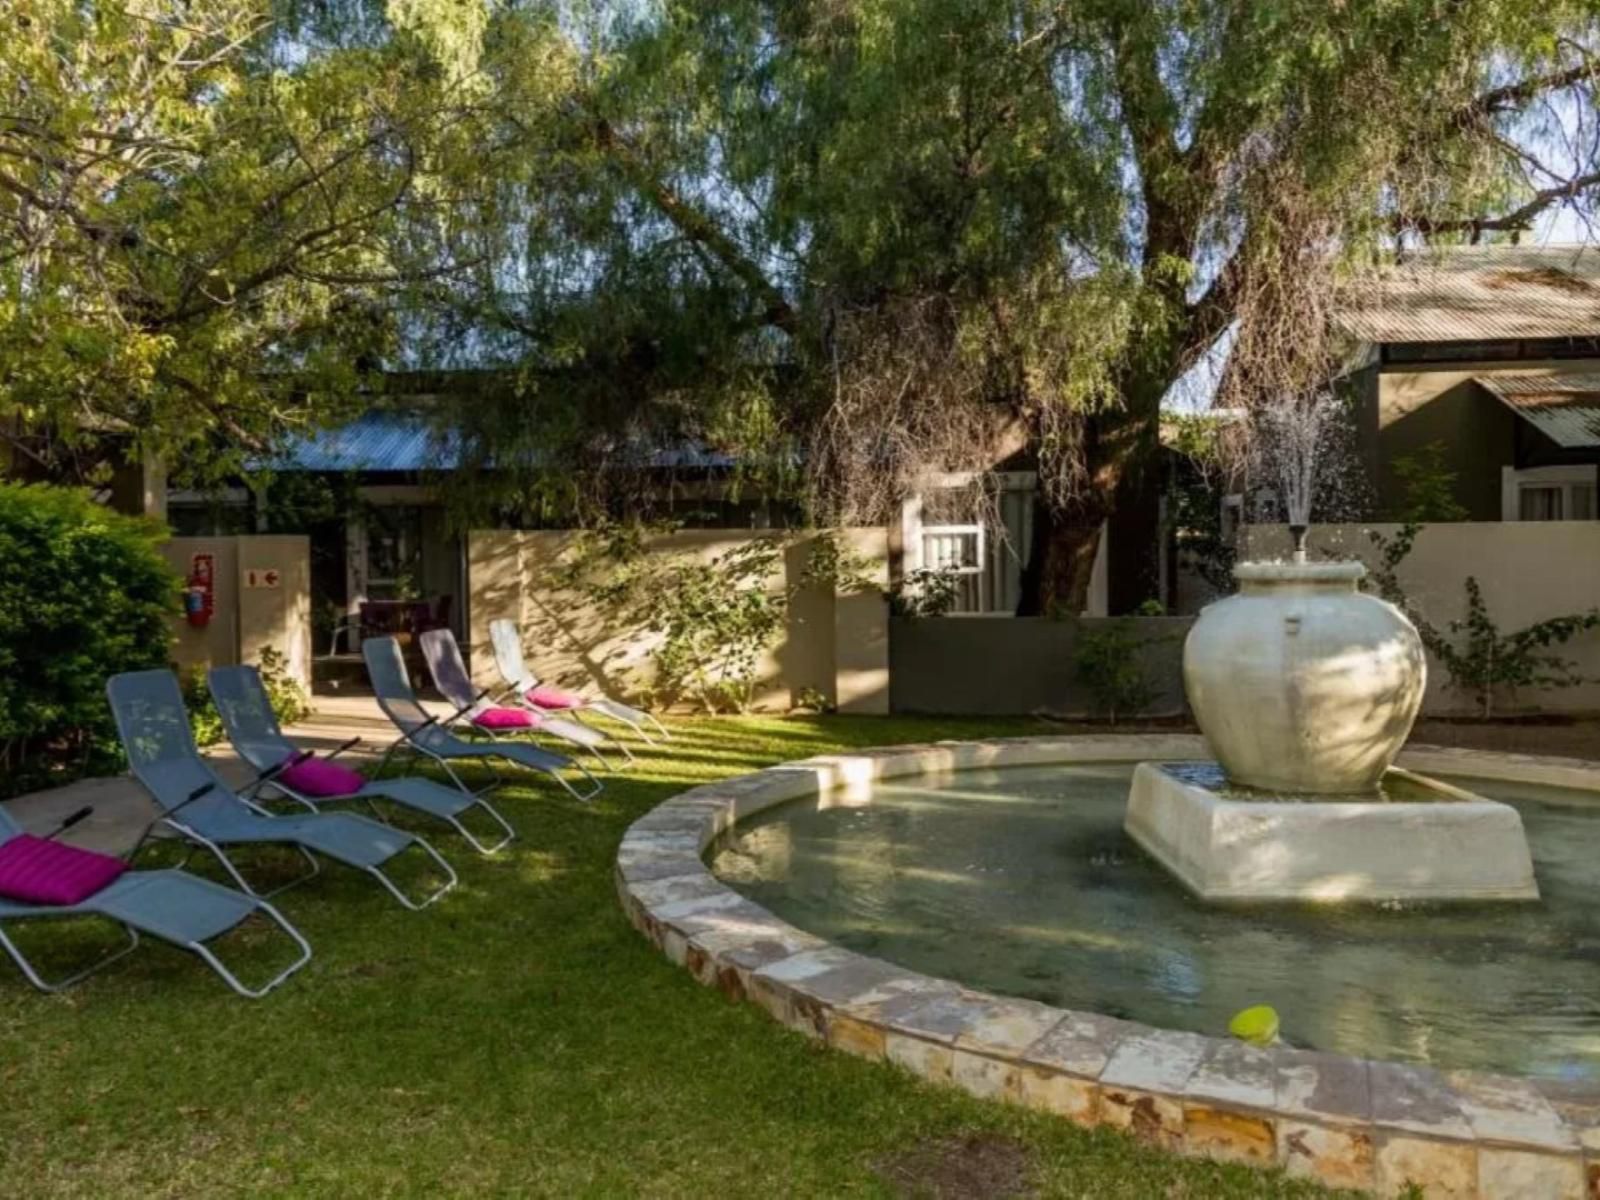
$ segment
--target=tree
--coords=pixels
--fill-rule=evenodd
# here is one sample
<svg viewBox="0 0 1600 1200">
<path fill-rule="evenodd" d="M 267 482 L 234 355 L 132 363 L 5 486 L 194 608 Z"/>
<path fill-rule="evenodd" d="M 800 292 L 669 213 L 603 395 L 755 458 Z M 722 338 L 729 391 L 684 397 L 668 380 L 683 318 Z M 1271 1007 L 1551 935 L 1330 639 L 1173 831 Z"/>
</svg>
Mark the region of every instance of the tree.
<svg viewBox="0 0 1600 1200">
<path fill-rule="evenodd" d="M 1160 405 L 1176 378 L 1232 331 L 1224 395 L 1257 400 L 1325 381 L 1337 349 L 1329 316 L 1355 270 L 1402 242 L 1515 233 L 1559 204 L 1590 214 L 1597 184 L 1593 131 L 1596 17 L 1587 3 L 1474 0 L 1437 4 L 1199 2 L 923 0 L 595 7 L 561 23 L 523 10 L 506 21 L 537 30 L 540 53 L 494 67 L 506 124 L 526 134 L 513 268 L 484 272 L 460 312 L 501 336 L 506 359 L 527 368 L 525 389 L 508 403 L 462 414 L 483 457 L 521 446 L 532 478 L 557 479 L 546 464 L 621 463 L 678 435 L 713 440 L 794 481 L 821 519 L 876 519 L 925 472 L 984 465 L 1025 447 L 1037 457 L 1042 482 L 1028 604 L 1035 610 L 1081 607 L 1102 523 L 1139 485 L 1157 446 Z"/>
<path fill-rule="evenodd" d="M 17 465 L 36 477 L 79 480 L 98 477 L 108 453 L 135 445 L 165 455 L 180 472 L 202 480 L 237 470 L 245 456 L 267 452 L 282 433 L 343 412 L 363 369 L 402 355 L 403 293 L 459 268 L 472 252 L 462 216 L 469 163 L 487 153 L 474 124 L 479 95 L 467 76 L 451 71 L 439 25 L 403 6 L 376 38 L 330 43 L 257 0 L 124 0 L 120 3 L 17 0 L 0 51 L 0 364 L 0 430 Z"/>
</svg>

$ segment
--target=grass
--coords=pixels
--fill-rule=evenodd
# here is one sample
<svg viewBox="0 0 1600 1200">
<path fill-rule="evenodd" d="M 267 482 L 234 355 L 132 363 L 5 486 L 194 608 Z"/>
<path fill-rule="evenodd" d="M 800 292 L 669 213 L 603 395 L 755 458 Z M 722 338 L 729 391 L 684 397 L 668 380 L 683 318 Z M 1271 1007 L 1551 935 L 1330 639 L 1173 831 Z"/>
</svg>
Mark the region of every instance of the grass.
<svg viewBox="0 0 1600 1200">
<path fill-rule="evenodd" d="M 513 849 L 485 861 L 445 835 L 434 841 L 461 870 L 461 886 L 432 910 L 409 914 L 358 873 L 337 869 L 282 897 L 282 906 L 315 946 L 313 963 L 263 1002 L 238 1000 L 190 956 L 152 945 L 63 996 L 39 996 L 12 970 L 0 975 L 0 1175 L 31 1194 L 248 1194 L 891 1195 L 885 1164 L 970 1138 L 999 1138 L 1023 1152 L 1028 1191 L 1087 1197 L 1312 1195 L 1277 1175 L 1168 1157 L 1109 1131 L 1083 1132 L 1061 1121 L 922 1084 L 892 1067 L 848 1058 L 782 1029 L 751 1005 L 732 1005 L 662 958 L 622 919 L 612 885 L 612 857 L 624 828 L 639 815 L 686 786 L 779 761 L 861 744 L 1034 731 L 1027 723 L 837 718 L 685 721 L 675 745 L 610 783 L 602 800 L 583 808 L 535 782 L 501 792 L 502 808 L 523 833 Z M 243 931 L 222 948 L 259 972 L 277 959 L 282 946 Z M 39 923 L 29 944 L 85 953 L 96 930 Z"/>
</svg>

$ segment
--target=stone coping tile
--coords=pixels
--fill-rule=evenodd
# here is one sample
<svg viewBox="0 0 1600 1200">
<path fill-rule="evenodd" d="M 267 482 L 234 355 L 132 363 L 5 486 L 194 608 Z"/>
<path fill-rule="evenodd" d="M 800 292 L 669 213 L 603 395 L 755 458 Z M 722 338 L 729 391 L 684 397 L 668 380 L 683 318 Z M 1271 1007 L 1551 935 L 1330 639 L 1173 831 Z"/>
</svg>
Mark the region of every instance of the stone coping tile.
<svg viewBox="0 0 1600 1200">
<path fill-rule="evenodd" d="M 1208 1039 L 1209 1044 L 1203 1058 L 1186 1085 L 1185 1094 L 1187 1099 L 1210 1105 L 1269 1111 L 1273 1110 L 1276 1093 L 1276 1058 L 1271 1050 L 1232 1040 Z"/>
<path fill-rule="evenodd" d="M 1530 1082 L 1480 1073 L 1454 1072 L 1445 1077 L 1452 1088 L 1474 1135 L 1481 1141 L 1545 1147 L 1557 1151 L 1573 1151 L 1579 1148 L 1578 1136 L 1540 1091 Z"/>
<path fill-rule="evenodd" d="M 1379 1126 L 1443 1139 L 1470 1140 L 1473 1135 L 1459 1096 L 1442 1074 L 1431 1068 L 1408 1064 L 1376 1061 L 1369 1063 L 1368 1072 L 1372 1095 L 1373 1122 Z"/>
<path fill-rule="evenodd" d="M 982 1002 L 952 983 L 934 980 L 929 986 L 917 989 L 905 989 L 894 995 L 872 1001 L 870 1006 L 858 1002 L 849 1011 L 876 1021 L 895 1033 L 952 1048 L 960 1035 L 983 1018 L 986 1010 Z"/>
<path fill-rule="evenodd" d="M 1127 1037 L 1146 1028 L 1133 1023 L 1091 1013 L 1068 1011 L 1061 1014 L 1060 1020 L 1022 1053 L 1021 1058 L 1025 1063 L 1091 1079 L 1098 1079 L 1118 1046 Z"/>
<path fill-rule="evenodd" d="M 1191 735 L 1105 735 L 885 747 L 827 756 L 699 786 L 655 808 L 626 832 L 615 858 L 619 894 L 631 920 L 673 960 L 733 997 L 753 999 L 789 1025 L 853 1053 L 894 1062 L 926 1078 L 956 1083 L 970 1091 L 1059 1113 L 1081 1123 L 1108 1124 L 1185 1153 L 1277 1164 L 1293 1174 L 1341 1186 L 1392 1188 L 1418 1175 L 1429 1193 L 1479 1195 L 1488 1200 L 1525 1195 L 1580 1195 L 1587 1182 L 1600 1197 L 1600 1088 L 1379 1062 L 1284 1047 L 1266 1049 L 978 992 L 846 950 L 786 923 L 713 877 L 700 856 L 705 846 L 738 819 L 826 787 L 846 792 L 881 778 L 953 772 L 978 766 L 1201 757 L 1205 742 Z M 1598 764 L 1419 746 L 1403 754 L 1428 768 L 1600 788 Z"/>
<path fill-rule="evenodd" d="M 1100 1076 L 1102 1085 L 1175 1096 L 1183 1095 L 1188 1082 L 1203 1060 L 1212 1039 L 1196 1034 L 1148 1028 L 1144 1028 L 1120 1040 Z"/>
<path fill-rule="evenodd" d="M 1371 1084 L 1368 1061 L 1325 1052 L 1279 1048 L 1274 1052 L 1275 1075 L 1274 1109 L 1283 1114 L 1323 1122 L 1366 1124 L 1372 1119 Z"/>
<path fill-rule="evenodd" d="M 617 871 L 627 886 L 667 877 L 681 876 L 703 868 L 697 855 L 689 855 L 676 852 L 642 852 L 624 856 L 620 852 L 617 861 Z"/>
<path fill-rule="evenodd" d="M 977 1016 L 956 1037 L 956 1047 L 998 1057 L 1017 1058 L 1061 1021 L 1061 1010 L 1036 1002 L 1008 999 L 967 991 L 964 996 L 976 1006 Z"/>
</svg>

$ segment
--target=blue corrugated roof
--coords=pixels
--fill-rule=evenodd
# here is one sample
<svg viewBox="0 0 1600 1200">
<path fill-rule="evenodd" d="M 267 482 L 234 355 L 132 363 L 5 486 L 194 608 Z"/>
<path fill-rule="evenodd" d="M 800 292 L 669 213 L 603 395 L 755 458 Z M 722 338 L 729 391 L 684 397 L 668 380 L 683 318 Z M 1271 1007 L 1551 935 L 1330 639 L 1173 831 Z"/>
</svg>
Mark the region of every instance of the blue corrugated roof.
<svg viewBox="0 0 1600 1200">
<path fill-rule="evenodd" d="M 310 433 L 287 444 L 274 466 L 280 470 L 340 472 L 349 471 L 393 472 L 415 472 L 432 469 L 452 469 L 459 465 L 459 442 L 452 434 L 440 434 L 423 415 L 389 411 L 370 411 L 346 426 Z"/>
<path fill-rule="evenodd" d="M 281 471 L 332 472 L 419 472 L 429 470 L 455 470 L 460 464 L 460 439 L 450 431 L 441 432 L 422 414 L 374 409 L 346 426 L 314 432 L 290 441 L 271 465 Z M 737 463 L 734 456 L 688 443 L 649 454 L 649 465 L 656 468 L 701 469 L 730 468 Z"/>
</svg>

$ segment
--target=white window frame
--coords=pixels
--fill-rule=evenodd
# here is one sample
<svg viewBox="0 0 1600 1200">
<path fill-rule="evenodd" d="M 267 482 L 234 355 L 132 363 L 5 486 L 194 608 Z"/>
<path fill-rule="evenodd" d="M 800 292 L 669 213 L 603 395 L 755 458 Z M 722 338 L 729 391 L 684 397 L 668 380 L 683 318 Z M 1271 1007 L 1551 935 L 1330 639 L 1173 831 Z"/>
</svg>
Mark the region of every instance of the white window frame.
<svg viewBox="0 0 1600 1200">
<path fill-rule="evenodd" d="M 977 608 L 972 612 L 963 612 L 957 615 L 981 615 L 989 612 L 988 545 L 988 531 L 983 523 L 924 525 L 920 531 L 923 563 L 929 564 L 928 545 L 931 540 L 942 537 L 971 538 L 975 544 L 974 561 L 969 565 L 952 566 L 941 564 L 935 568 L 950 576 L 975 577 L 977 581 Z"/>
<path fill-rule="evenodd" d="M 1596 490 L 1596 507 L 1600 511 L 1600 468 L 1593 464 L 1551 466 L 1519 469 L 1511 467 L 1502 467 L 1502 521 L 1521 522 L 1520 494 L 1524 487 L 1550 488 L 1557 487 L 1561 488 L 1563 520 L 1571 520 L 1573 485 L 1587 485 Z"/>
</svg>

